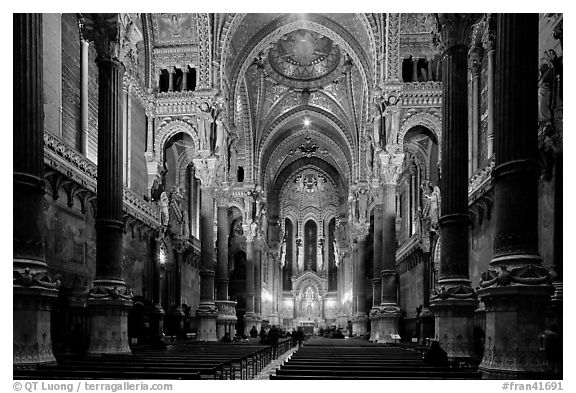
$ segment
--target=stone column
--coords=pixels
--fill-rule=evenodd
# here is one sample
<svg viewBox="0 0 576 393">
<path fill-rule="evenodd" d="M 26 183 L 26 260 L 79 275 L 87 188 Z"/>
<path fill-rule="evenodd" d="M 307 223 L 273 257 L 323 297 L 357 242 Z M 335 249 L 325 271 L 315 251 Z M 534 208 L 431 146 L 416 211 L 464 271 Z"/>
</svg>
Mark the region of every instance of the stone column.
<svg viewBox="0 0 576 393">
<path fill-rule="evenodd" d="M 171 271 L 172 280 L 170 309 L 166 314 L 166 333 L 170 335 L 175 335 L 181 338 L 185 337 L 184 326 L 184 319 L 185 315 L 181 305 L 181 285 L 182 276 L 181 269 L 183 256 L 186 245 L 186 240 L 182 238 L 176 238 L 172 240 L 174 262 Z"/>
<path fill-rule="evenodd" d="M 174 67 L 170 67 L 167 69 L 169 76 L 169 82 L 168 91 L 170 92 L 174 91 L 174 77 L 175 71 Z"/>
<path fill-rule="evenodd" d="M 13 14 L 14 32 L 14 56 L 13 61 L 14 83 L 13 89 L 14 99 L 13 111 L 14 117 L 13 138 L 14 142 L 13 181 L 14 186 L 13 221 L 13 342 L 13 365 L 30 365 L 55 362 L 52 350 L 50 313 L 53 301 L 57 296 L 58 281 L 47 280 L 47 265 L 45 261 L 44 230 L 45 217 L 43 208 L 44 194 L 43 168 L 44 164 L 43 137 L 44 112 L 43 107 L 42 24 L 42 14 L 26 14 L 19 13 Z"/>
<path fill-rule="evenodd" d="M 262 243 L 262 239 L 259 233 L 257 231 L 257 236 L 255 240 L 254 259 L 254 311 L 258 320 L 262 320 L 262 312 L 261 308 L 262 304 Z"/>
<path fill-rule="evenodd" d="M 217 157 L 209 157 L 207 158 L 199 158 L 193 159 L 196 177 L 200 180 L 201 184 L 200 228 L 201 258 L 200 283 L 200 300 L 199 307 L 196 314 L 200 319 L 200 328 L 198 332 L 198 340 L 205 341 L 216 341 L 216 326 L 217 310 L 215 305 L 214 292 L 214 252 L 213 229 L 214 209 L 213 188 L 215 172 L 217 161 Z"/>
<path fill-rule="evenodd" d="M 259 330 L 258 321 L 255 312 L 255 302 L 254 300 L 255 296 L 254 279 L 255 275 L 254 262 L 254 242 L 256 235 L 257 225 L 254 221 L 249 223 L 243 224 L 243 230 L 246 240 L 246 311 L 244 317 L 244 334 L 249 337 L 249 332 L 254 325 Z"/>
<path fill-rule="evenodd" d="M 88 61 L 88 55 L 89 43 L 85 40 L 81 40 L 81 72 L 80 95 L 80 117 L 81 139 L 81 151 L 84 155 L 88 155 L 88 141 L 89 137 L 88 122 L 88 76 L 89 72 Z"/>
<path fill-rule="evenodd" d="M 472 168 L 472 173 L 476 173 L 479 168 L 479 138 L 480 116 L 480 76 L 481 70 L 482 48 L 478 46 L 473 46 L 469 52 L 469 67 L 471 74 L 471 123 L 472 143 L 470 147 L 471 148 Z"/>
<path fill-rule="evenodd" d="M 96 274 L 92 288 L 89 293 L 88 306 L 92 318 L 91 325 L 91 339 L 88 351 L 90 354 L 113 353 L 129 353 L 128 336 L 128 310 L 131 305 L 131 291 L 127 289 L 122 276 L 123 234 L 122 139 L 122 84 L 124 69 L 122 62 L 127 53 L 126 48 L 135 47 L 135 43 L 126 42 L 132 34 L 126 35 L 126 26 L 118 14 L 84 14 L 84 38 L 93 41 L 98 55 L 96 60 L 99 72 L 98 91 L 98 163 L 96 233 Z"/>
<path fill-rule="evenodd" d="M 494 73 L 495 75 L 494 66 L 495 44 L 494 30 L 495 18 L 494 14 L 488 14 L 487 19 L 488 22 L 485 36 L 483 39 L 487 57 L 487 135 L 487 157 L 490 158 L 494 155 L 494 144 Z"/>
<path fill-rule="evenodd" d="M 442 109 L 443 129 L 441 167 L 442 174 L 440 188 L 442 190 L 440 226 L 442 245 L 440 275 L 438 284 L 442 291 L 435 295 L 431 303 L 431 308 L 435 315 L 435 335 L 450 358 L 468 358 L 472 356 L 473 313 L 477 306 L 476 294 L 470 285 L 468 256 L 469 252 L 468 185 L 467 160 L 468 143 L 467 138 L 467 112 L 466 108 L 467 82 L 467 55 L 471 29 L 478 18 L 475 14 L 439 14 L 442 42 L 445 49 L 442 58 L 443 92 Z"/>
<path fill-rule="evenodd" d="M 163 340 L 164 324 L 164 319 L 165 313 L 161 305 L 161 297 L 160 293 L 161 287 L 160 283 L 161 253 L 165 252 L 161 238 L 156 238 L 151 241 L 152 267 L 152 306 L 150 323 L 151 331 L 151 344 L 154 346 L 164 346 Z"/>
<path fill-rule="evenodd" d="M 375 342 L 379 340 L 379 324 L 380 320 L 376 317 L 379 313 L 381 301 L 382 280 L 381 276 L 382 256 L 383 225 L 382 204 L 382 188 L 379 180 L 375 179 L 372 184 L 372 192 L 375 193 L 374 218 L 373 249 L 373 268 L 372 291 L 372 295 L 373 299 L 372 308 L 370 312 L 371 328 L 371 333 L 370 340 Z"/>
<path fill-rule="evenodd" d="M 537 379 L 547 371 L 547 364 L 539 345 L 538 335 L 544 330 L 544 318 L 546 305 L 553 290 L 549 282 L 549 272 L 542 266 L 538 248 L 538 178 L 540 170 L 537 157 L 537 97 L 538 64 L 539 14 L 497 14 L 497 33 L 495 89 L 495 135 L 494 204 L 496 221 L 495 227 L 494 253 L 489 269 L 483 276 L 478 294 L 486 306 L 486 334 L 484 355 L 480 368 L 485 378 L 526 379 Z"/>
<path fill-rule="evenodd" d="M 391 335 L 398 333 L 398 322 L 400 314 L 400 309 L 398 305 L 397 288 L 396 255 L 396 189 L 398 179 L 402 172 L 402 165 L 404 158 L 397 145 L 387 145 L 386 150 L 379 153 L 379 157 L 381 161 L 382 191 L 382 264 L 380 273 L 381 277 L 381 302 L 379 312 L 374 314 L 374 319 L 379 319 L 377 336 L 379 342 L 393 342 Z"/>
<path fill-rule="evenodd" d="M 418 82 L 418 74 L 417 70 L 418 62 L 419 58 L 414 58 L 413 56 L 412 61 L 413 68 L 412 73 L 412 82 Z"/>
<path fill-rule="evenodd" d="M 235 310 L 236 302 L 229 301 L 228 292 L 229 277 L 228 264 L 228 245 L 229 235 L 228 230 L 229 226 L 228 217 L 228 209 L 230 201 L 230 191 L 228 183 L 223 183 L 222 187 L 216 190 L 217 214 L 217 244 L 218 260 L 216 274 L 216 305 L 218 310 L 217 325 L 217 338 L 220 339 L 232 326 L 236 324 L 237 319 Z"/>
<path fill-rule="evenodd" d="M 185 65 L 182 69 L 183 74 L 182 81 L 182 91 L 187 91 L 188 89 L 188 78 L 189 70 L 187 65 Z"/>
<path fill-rule="evenodd" d="M 355 312 L 352 322 L 353 324 L 353 331 L 355 335 L 363 335 L 367 333 L 367 327 L 368 319 L 366 309 L 365 287 L 366 275 L 366 239 L 369 233 L 369 222 L 358 222 L 354 224 L 354 236 L 357 242 L 357 263 L 354 272 L 355 291 L 354 298 L 356 303 Z"/>
<path fill-rule="evenodd" d="M 347 326 L 348 315 L 347 314 L 347 304 L 345 282 L 345 269 L 346 259 L 348 258 L 349 252 L 347 248 L 341 247 L 340 246 L 337 261 L 336 259 L 337 275 L 338 299 L 339 304 L 338 327 L 343 328 Z"/>
<path fill-rule="evenodd" d="M 433 81 L 433 69 L 432 71 L 433 58 L 427 58 L 427 81 Z"/>
</svg>

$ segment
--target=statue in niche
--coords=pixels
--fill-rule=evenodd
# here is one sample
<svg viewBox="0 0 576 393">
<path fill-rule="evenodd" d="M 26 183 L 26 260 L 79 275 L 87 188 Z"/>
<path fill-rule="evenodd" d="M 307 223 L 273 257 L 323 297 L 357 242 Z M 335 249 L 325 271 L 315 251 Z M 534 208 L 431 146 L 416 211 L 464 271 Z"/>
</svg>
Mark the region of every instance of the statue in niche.
<svg viewBox="0 0 576 393">
<path fill-rule="evenodd" d="M 541 128 L 551 121 L 551 96 L 554 77 L 554 73 L 549 59 L 543 58 L 539 69 L 538 92 L 538 121 Z"/>
<path fill-rule="evenodd" d="M 220 119 L 215 120 L 216 126 L 216 136 L 214 154 L 222 155 L 225 150 L 225 146 L 227 146 L 227 134 L 226 129 L 222 120 Z"/>
<path fill-rule="evenodd" d="M 298 273 L 302 272 L 304 269 L 304 247 L 303 242 L 301 238 L 297 238 L 296 242 L 297 244 L 297 267 Z"/>
<path fill-rule="evenodd" d="M 233 224 L 233 232 L 232 230 L 233 236 L 243 236 L 242 221 L 241 219 L 237 219 Z"/>
<path fill-rule="evenodd" d="M 168 225 L 169 219 L 169 199 L 167 194 L 164 190 L 160 195 L 159 208 L 160 206 L 161 220 L 161 225 L 165 227 L 169 226 Z"/>
<path fill-rule="evenodd" d="M 381 168 L 381 162 L 378 151 L 374 150 L 373 153 L 373 161 L 372 159 L 373 164 L 372 175 L 373 173 L 373 178 L 380 178 Z"/>
<path fill-rule="evenodd" d="M 237 179 L 238 164 L 237 159 L 237 148 L 238 138 L 236 132 L 231 132 L 229 137 L 228 146 L 229 170 L 229 177 L 234 183 Z"/>
<path fill-rule="evenodd" d="M 281 266 L 282 268 L 285 266 L 286 258 L 286 241 L 287 240 L 283 239 L 281 247 Z"/>
<path fill-rule="evenodd" d="M 348 238 L 347 234 L 346 227 L 341 221 L 336 227 L 336 238 L 338 243 L 343 244 L 348 244 Z"/>
<path fill-rule="evenodd" d="M 382 126 L 383 104 L 379 96 L 374 98 L 373 109 L 374 114 L 372 119 L 373 123 L 373 137 L 372 137 L 375 150 L 382 150 L 382 139 L 383 133 Z"/>
<path fill-rule="evenodd" d="M 366 174 L 367 178 L 371 178 L 373 176 L 374 154 L 375 149 L 374 148 L 374 142 L 371 136 L 367 134 L 366 139 L 367 137 L 366 148 Z"/>
<path fill-rule="evenodd" d="M 422 230 L 427 230 L 429 231 L 434 230 L 438 227 L 438 223 L 440 214 L 440 199 L 441 201 L 440 190 L 438 186 L 431 187 L 428 183 L 425 187 L 423 196 L 424 198 L 424 206 L 422 210 L 423 224 Z"/>
<path fill-rule="evenodd" d="M 186 208 L 183 211 L 183 219 L 181 225 L 181 232 L 182 236 L 186 239 L 190 237 L 189 218 L 188 212 Z"/>
<path fill-rule="evenodd" d="M 333 243 L 333 249 L 335 266 L 338 268 L 339 266 L 339 255 L 338 244 L 336 240 L 334 240 Z"/>
<path fill-rule="evenodd" d="M 200 150 L 210 150 L 210 133 L 212 121 L 212 118 L 210 113 L 210 109 L 207 102 L 202 102 L 199 107 L 199 111 L 197 115 L 198 131 L 200 139 L 199 143 L 200 147 Z"/>
<path fill-rule="evenodd" d="M 317 272 L 322 272 L 324 269 L 324 263 L 323 252 L 324 240 L 325 239 L 321 238 L 318 240 L 317 257 Z"/>
</svg>

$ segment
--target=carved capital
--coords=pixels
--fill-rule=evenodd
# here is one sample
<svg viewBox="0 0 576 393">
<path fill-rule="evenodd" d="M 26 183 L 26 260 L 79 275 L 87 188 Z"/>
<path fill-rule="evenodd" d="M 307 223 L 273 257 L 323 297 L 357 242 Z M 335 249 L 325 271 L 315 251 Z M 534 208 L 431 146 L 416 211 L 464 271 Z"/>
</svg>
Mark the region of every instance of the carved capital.
<svg viewBox="0 0 576 393">
<path fill-rule="evenodd" d="M 360 243 L 360 241 L 365 241 L 369 233 L 370 223 L 368 222 L 358 222 L 353 225 L 353 237 L 357 239 Z"/>
<path fill-rule="evenodd" d="M 195 176 L 201 181 L 201 185 L 205 187 L 209 187 L 213 185 L 214 181 L 217 159 L 216 157 L 210 157 L 206 158 L 198 158 L 192 159 L 195 167 Z"/>
<path fill-rule="evenodd" d="M 256 222 L 252 222 L 249 224 L 242 224 L 243 232 L 247 242 L 253 242 L 255 238 L 257 235 L 257 224 Z"/>
<path fill-rule="evenodd" d="M 215 189 L 213 194 L 216 201 L 218 207 L 228 207 L 230 204 L 231 196 L 231 192 L 227 182 L 221 186 Z"/>
<path fill-rule="evenodd" d="M 482 14 L 470 14 L 448 13 L 436 14 L 437 18 L 438 27 L 442 44 L 445 50 L 449 50 L 453 47 L 463 45 L 468 46 L 470 42 L 471 33 L 474 24 L 480 20 Z"/>
<path fill-rule="evenodd" d="M 137 49 L 136 44 L 143 39 L 142 31 L 140 32 L 135 22 L 138 15 L 126 13 L 119 14 L 95 13 L 79 14 L 82 35 L 85 40 L 93 42 L 98 53 L 98 57 L 104 60 L 113 60 L 124 63 L 127 58 L 137 63 Z"/>
<path fill-rule="evenodd" d="M 388 149 L 387 145 L 387 152 L 380 152 L 379 155 L 381 162 L 381 175 L 383 184 L 397 184 L 398 179 L 402 172 L 402 166 L 404 158 L 404 154 L 399 152 L 391 153 L 392 149 Z"/>
<path fill-rule="evenodd" d="M 495 42 L 496 20 L 496 16 L 492 13 L 488 13 L 485 20 L 486 24 L 484 32 L 482 38 L 482 42 L 487 52 L 495 51 Z"/>
</svg>

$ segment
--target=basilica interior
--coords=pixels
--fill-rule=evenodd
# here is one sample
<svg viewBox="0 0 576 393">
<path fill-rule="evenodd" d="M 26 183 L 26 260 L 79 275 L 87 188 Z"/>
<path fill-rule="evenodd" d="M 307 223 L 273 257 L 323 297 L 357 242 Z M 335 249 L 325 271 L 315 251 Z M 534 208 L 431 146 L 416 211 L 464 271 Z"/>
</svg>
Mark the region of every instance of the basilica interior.
<svg viewBox="0 0 576 393">
<path fill-rule="evenodd" d="M 60 355 L 75 352 L 91 355 L 129 354 L 139 347 L 162 348 L 178 342 L 204 343 L 243 340 L 255 330 L 303 331 L 311 339 L 333 330 L 362 345 L 427 347 L 436 340 L 451 359 L 470 360 L 482 378 L 534 378 L 561 374 L 561 359 L 548 348 L 562 342 L 562 14 L 279 14 L 137 13 L 133 14 L 14 14 L 13 369 L 60 363 Z"/>
</svg>

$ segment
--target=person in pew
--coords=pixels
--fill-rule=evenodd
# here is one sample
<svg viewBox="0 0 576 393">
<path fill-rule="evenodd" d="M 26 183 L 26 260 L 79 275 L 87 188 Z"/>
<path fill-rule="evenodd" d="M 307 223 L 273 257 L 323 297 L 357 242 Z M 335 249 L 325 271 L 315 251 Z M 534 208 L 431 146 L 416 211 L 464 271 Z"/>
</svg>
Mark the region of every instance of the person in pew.
<svg viewBox="0 0 576 393">
<path fill-rule="evenodd" d="M 268 335 L 268 340 L 271 346 L 272 346 L 273 356 L 274 360 L 277 356 L 277 351 L 280 334 L 279 330 L 277 329 L 275 325 L 273 325 L 270 329 Z"/>
<path fill-rule="evenodd" d="M 255 325 L 254 324 L 250 331 L 249 334 L 250 332 L 250 337 L 252 338 L 256 338 L 258 335 L 258 331 Z"/>
<path fill-rule="evenodd" d="M 230 334 L 229 333 L 225 333 L 225 335 L 221 338 L 221 342 L 231 342 Z"/>
<path fill-rule="evenodd" d="M 448 358 L 447 354 L 440 346 L 439 341 L 433 341 L 429 349 L 424 356 L 424 362 L 431 366 L 440 367 L 444 367 L 448 366 Z"/>
</svg>

